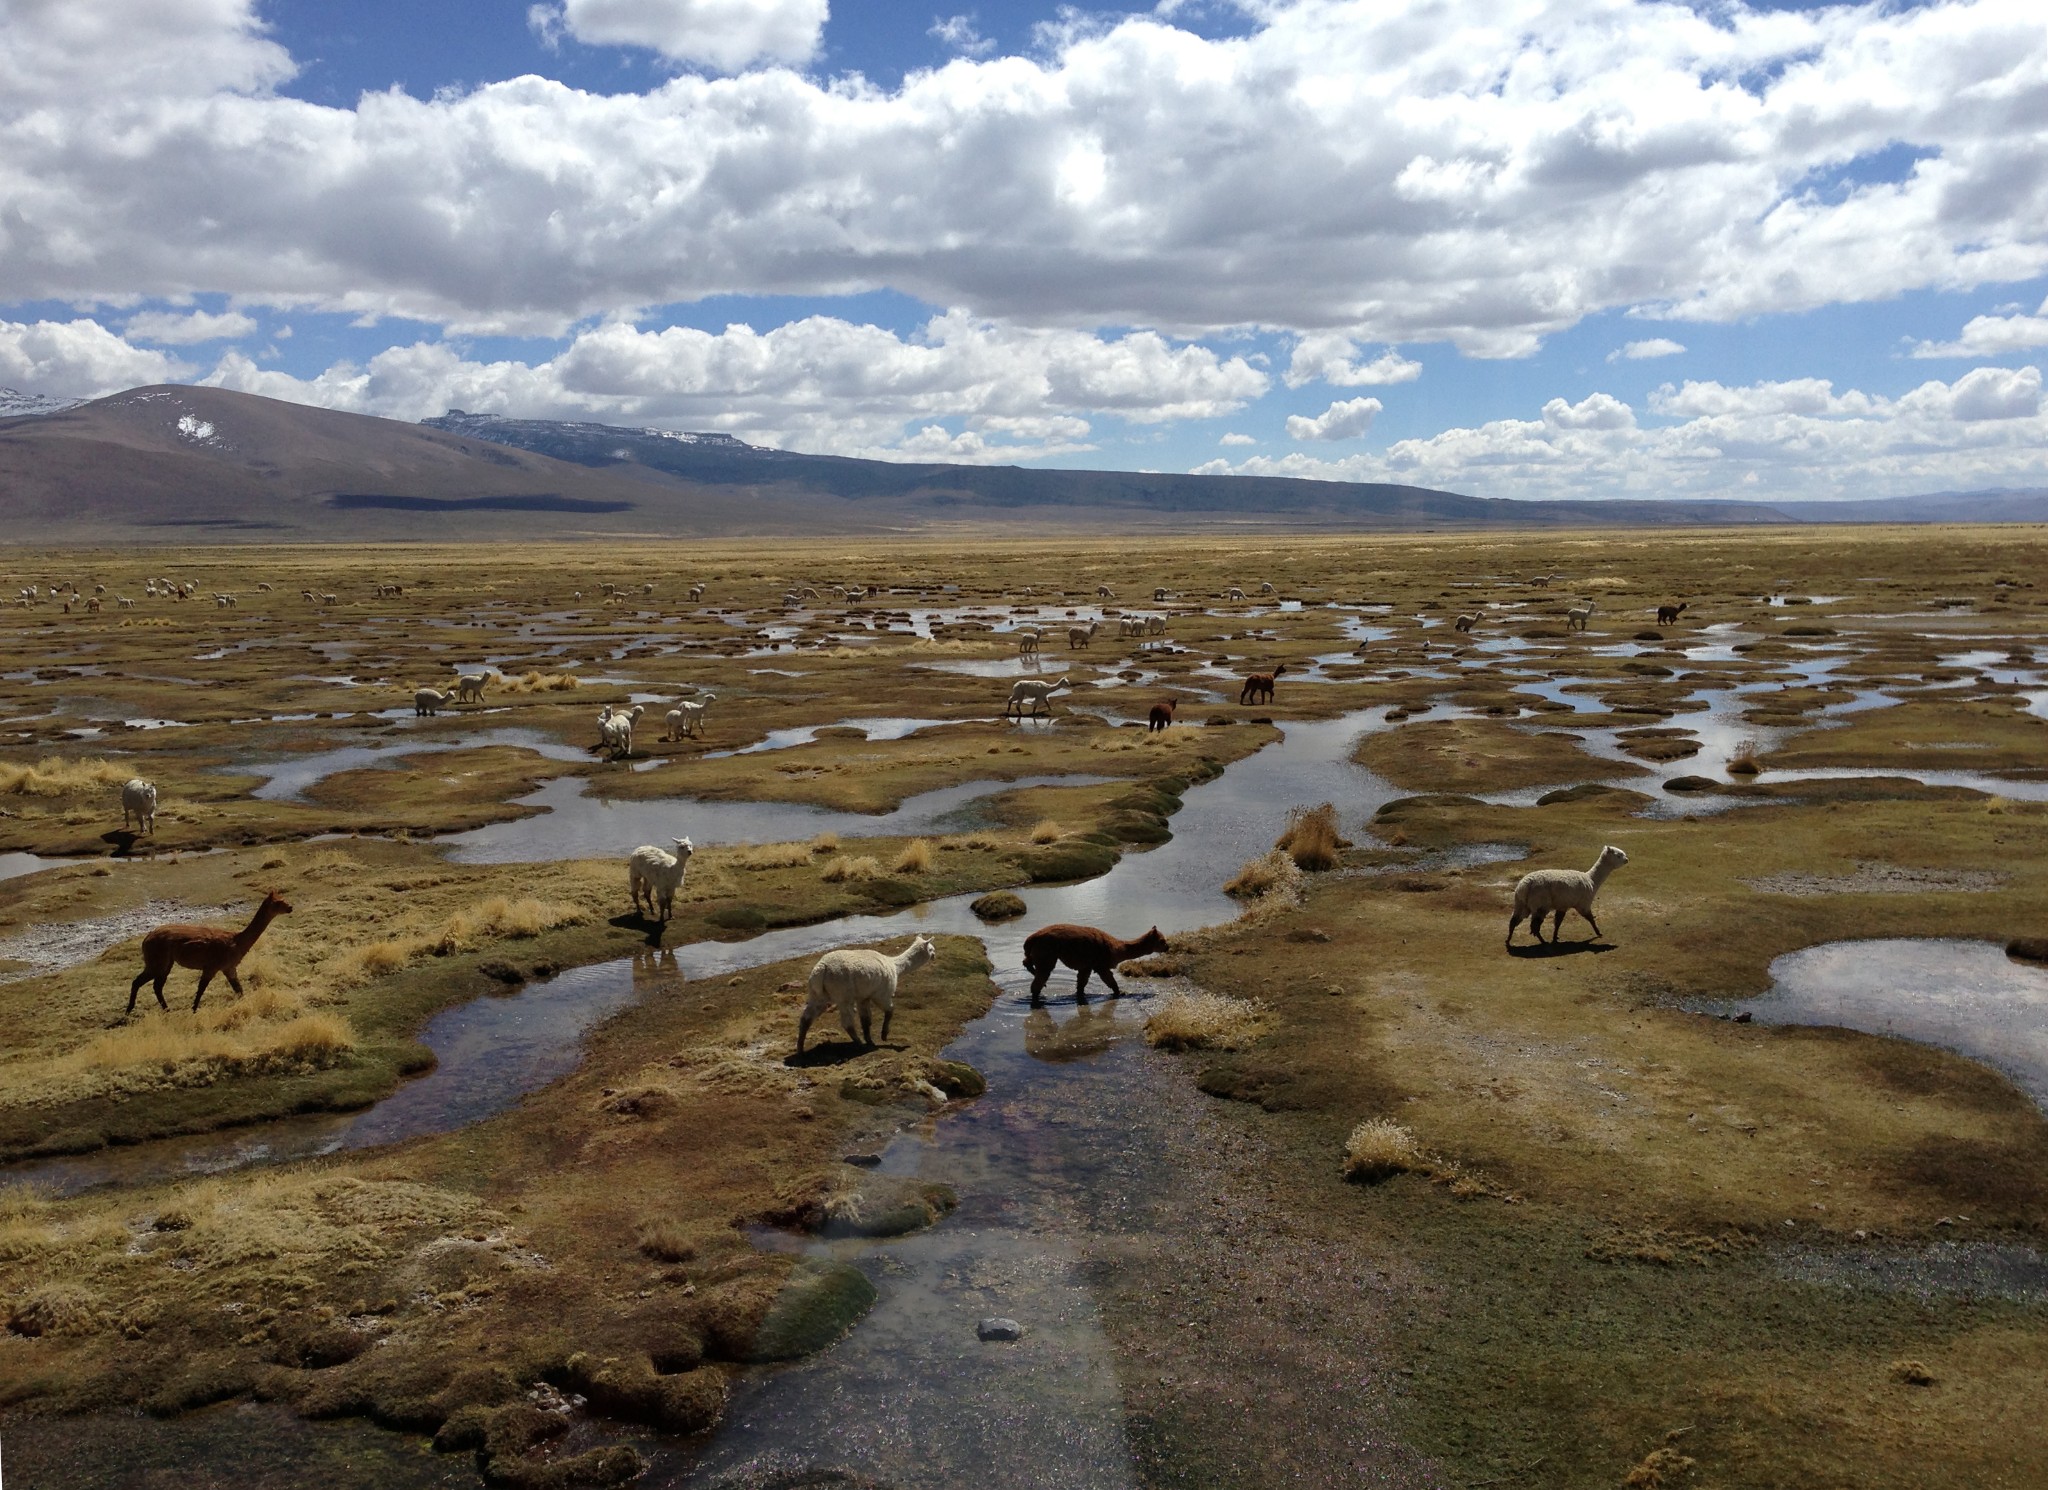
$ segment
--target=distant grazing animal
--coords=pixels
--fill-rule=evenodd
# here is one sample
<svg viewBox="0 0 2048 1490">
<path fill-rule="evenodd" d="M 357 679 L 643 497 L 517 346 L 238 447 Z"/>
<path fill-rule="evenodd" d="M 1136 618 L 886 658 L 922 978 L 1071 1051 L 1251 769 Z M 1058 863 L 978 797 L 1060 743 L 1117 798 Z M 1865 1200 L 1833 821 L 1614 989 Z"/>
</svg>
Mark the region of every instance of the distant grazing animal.
<svg viewBox="0 0 2048 1490">
<path fill-rule="evenodd" d="M 1116 599 L 1116 592 L 1110 587 L 1106 585 L 1097 585 L 1096 592 L 1098 598 L 1111 599 Z"/>
<path fill-rule="evenodd" d="M 1018 632 L 1020 655 L 1033 655 L 1038 653 L 1040 649 L 1041 634 L 1036 630 L 1025 629 Z"/>
<path fill-rule="evenodd" d="M 437 689 L 424 687 L 416 690 L 414 697 L 416 717 L 435 715 L 438 709 L 452 702 L 455 695 Z"/>
<path fill-rule="evenodd" d="M 484 699 L 484 691 L 489 679 L 489 674 L 478 672 L 457 675 L 455 695 L 458 702 L 469 702 L 482 703 Z"/>
<path fill-rule="evenodd" d="M 158 799 L 157 789 L 151 781 L 137 777 L 125 782 L 121 791 L 124 831 L 132 815 L 135 820 L 138 833 L 153 835 Z"/>
<path fill-rule="evenodd" d="M 1277 588 L 1270 582 L 1262 582 L 1259 587 L 1260 594 L 1277 594 Z"/>
<path fill-rule="evenodd" d="M 873 1047 L 872 1011 L 879 1006 L 883 1014 L 881 1038 L 887 1040 L 893 1015 L 893 1003 L 902 977 L 929 962 L 935 956 L 935 944 L 929 936 L 917 936 L 902 952 L 892 955 L 869 949 L 839 949 L 826 953 L 814 966 L 808 981 L 808 997 L 800 1018 L 796 1053 L 802 1055 L 809 1027 L 827 1005 L 836 1005 L 839 1020 L 850 1041 Z"/>
<path fill-rule="evenodd" d="M 1240 704 L 1263 702 L 1272 703 L 1276 681 L 1287 669 L 1283 663 L 1274 669 L 1272 673 L 1255 673 L 1246 677 L 1240 692 Z"/>
<path fill-rule="evenodd" d="M 706 590 L 705 584 L 699 583 L 690 587 L 688 594 L 688 599 L 694 602 L 702 599 Z"/>
<path fill-rule="evenodd" d="M 1595 608 L 1595 603 L 1589 600 L 1581 606 L 1568 608 L 1566 612 L 1567 629 L 1586 630 L 1591 615 Z"/>
<path fill-rule="evenodd" d="M 1155 603 L 1164 603 L 1168 601 L 1170 597 L 1170 592 L 1164 587 L 1157 587 L 1153 593 L 1153 599 Z"/>
<path fill-rule="evenodd" d="M 1145 634 L 1150 635 L 1162 635 L 1166 632 L 1168 621 L 1165 616 L 1153 615 L 1144 618 Z"/>
<path fill-rule="evenodd" d="M 1119 638 L 1142 637 L 1145 633 L 1145 618 L 1138 616 L 1124 616 L 1119 619 Z"/>
<path fill-rule="evenodd" d="M 648 918 L 666 921 L 671 918 L 674 898 L 685 878 L 693 847 L 689 837 L 672 839 L 674 853 L 652 845 L 643 845 L 635 849 L 628 858 L 629 879 L 635 911 L 643 911 Z"/>
<path fill-rule="evenodd" d="M 1081 649 L 1087 647 L 1092 641 L 1101 624 L 1099 620 L 1084 626 L 1069 627 L 1068 634 L 1070 649 Z"/>
<path fill-rule="evenodd" d="M 668 732 L 664 738 L 672 741 L 698 734 L 703 726 L 708 707 L 716 698 L 716 694 L 706 693 L 700 698 L 679 703 L 677 707 L 668 711 L 665 717 Z"/>
<path fill-rule="evenodd" d="M 1455 629 L 1460 632 L 1470 632 L 1481 617 L 1476 613 L 1460 614 L 1454 622 Z"/>
<path fill-rule="evenodd" d="M 1113 997 L 1122 995 L 1113 970 L 1127 960 L 1169 950 L 1167 940 L 1155 926 L 1133 941 L 1121 941 L 1096 928 L 1059 923 L 1034 932 L 1023 942 L 1024 967 L 1033 974 L 1031 997 L 1036 1002 L 1056 966 L 1062 963 L 1077 970 L 1076 997 L 1082 999 L 1091 974 L 1101 977 Z"/>
<path fill-rule="evenodd" d="M 1239 603 L 1247 598 L 1245 592 L 1241 587 L 1233 586 L 1226 591 L 1226 600 Z"/>
<path fill-rule="evenodd" d="M 259 592 L 269 592 L 273 591 L 274 587 L 270 582 L 259 582 L 256 587 Z"/>
<path fill-rule="evenodd" d="M 1576 911 L 1591 925 L 1595 938 L 1601 934 L 1592 913 L 1593 900 L 1606 877 L 1629 860 L 1622 849 L 1611 845 L 1604 847 L 1590 871 L 1551 869 L 1533 871 L 1523 876 L 1516 885 L 1506 943 L 1511 946 L 1515 929 L 1526 917 L 1539 944 L 1542 940 L 1542 924 L 1546 915 L 1554 915 L 1551 942 L 1556 944 L 1566 910 Z"/>
<path fill-rule="evenodd" d="M 1051 694 L 1069 686 L 1069 676 L 1063 675 L 1057 681 L 1019 680 L 1014 683 L 1005 710 L 1005 718 L 1013 714 L 1022 718 L 1022 705 L 1029 701 L 1034 718 L 1042 711 L 1049 712 Z"/>
<path fill-rule="evenodd" d="M 130 998 L 124 1018 L 131 1017 L 142 985 L 151 982 L 158 1005 L 169 1012 L 163 995 L 166 982 L 175 965 L 196 970 L 201 974 L 191 1009 L 196 1013 L 206 988 L 216 974 L 224 975 L 236 994 L 244 992 L 236 970 L 272 919 L 293 909 L 275 890 L 268 891 L 248 924 L 239 933 L 222 928 L 177 924 L 155 928 L 142 939 L 144 970 L 132 981 Z"/>
<path fill-rule="evenodd" d="M 87 599 L 85 603 L 86 611 L 91 614 L 99 614 L 103 608 L 102 600 L 96 595 Z"/>
<path fill-rule="evenodd" d="M 1657 608 L 1656 616 L 1658 625 L 1669 625 L 1675 623 L 1680 615 L 1688 609 L 1688 603 L 1660 604 Z"/>
<path fill-rule="evenodd" d="M 1178 700 L 1169 699 L 1152 705 L 1149 714 L 1148 733 L 1162 731 L 1170 727 L 1173 723 Z"/>
</svg>

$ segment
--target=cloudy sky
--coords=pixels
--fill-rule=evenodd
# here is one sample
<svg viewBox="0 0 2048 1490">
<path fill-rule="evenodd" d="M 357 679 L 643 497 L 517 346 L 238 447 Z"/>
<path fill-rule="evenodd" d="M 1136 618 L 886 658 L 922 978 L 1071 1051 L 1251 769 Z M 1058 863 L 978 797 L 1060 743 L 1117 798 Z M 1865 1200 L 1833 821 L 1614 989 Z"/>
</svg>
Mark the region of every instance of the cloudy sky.
<svg viewBox="0 0 2048 1490">
<path fill-rule="evenodd" d="M 991 0 L 968 10 L 869 0 L 0 0 L 0 385 L 73 397 L 180 379 L 410 420 L 449 408 L 728 432 L 760 444 L 869 456 L 1398 480 L 1486 495 L 1860 496 L 2048 482 L 2048 9 L 2038 0 L 1816 6 L 1639 0 L 1193 0 L 1101 8 Z"/>
</svg>

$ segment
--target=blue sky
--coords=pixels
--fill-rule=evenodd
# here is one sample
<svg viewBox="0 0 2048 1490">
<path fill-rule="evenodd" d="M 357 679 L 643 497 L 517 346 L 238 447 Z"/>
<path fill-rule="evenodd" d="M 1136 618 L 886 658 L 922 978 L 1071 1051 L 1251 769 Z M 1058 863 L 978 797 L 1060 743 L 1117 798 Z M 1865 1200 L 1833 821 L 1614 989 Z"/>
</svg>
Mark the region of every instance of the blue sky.
<svg viewBox="0 0 2048 1490">
<path fill-rule="evenodd" d="M 196 381 L 403 419 L 458 405 L 516 415 L 725 430 L 759 443 L 871 456 L 1400 480 L 1490 495 L 1846 496 L 2048 482 L 2040 349 L 2048 344 L 2048 23 L 2019 0 L 1828 8 L 1579 0 L 1266 0 L 1083 8 L 1009 2 L 959 10 L 887 0 L 552 0 L 546 4 L 369 0 L 25 0 L 0 12 L 0 384 L 75 398 L 160 379 Z"/>
</svg>

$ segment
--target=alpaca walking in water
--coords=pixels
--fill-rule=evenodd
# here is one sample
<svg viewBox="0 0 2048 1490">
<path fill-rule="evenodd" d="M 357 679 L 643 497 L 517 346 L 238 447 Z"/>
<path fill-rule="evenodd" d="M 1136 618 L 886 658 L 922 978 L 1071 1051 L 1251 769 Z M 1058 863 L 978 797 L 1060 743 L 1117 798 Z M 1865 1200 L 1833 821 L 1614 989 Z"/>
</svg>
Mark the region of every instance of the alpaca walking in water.
<svg viewBox="0 0 2048 1490">
<path fill-rule="evenodd" d="M 123 1018 L 131 1016 L 143 983 L 152 982 L 157 1003 L 168 1012 L 164 992 L 166 982 L 175 965 L 197 970 L 200 976 L 192 1008 L 196 1014 L 205 990 L 216 974 L 224 975 L 236 995 L 244 992 L 236 970 L 273 918 L 293 909 L 275 890 L 268 891 L 247 926 L 237 933 L 224 928 L 177 924 L 155 928 L 143 938 L 144 969 L 132 982 L 129 1004 Z"/>
<path fill-rule="evenodd" d="M 1023 958 L 1026 969 L 1034 975 L 1030 998 L 1036 1003 L 1055 968 L 1061 963 L 1078 970 L 1076 1000 L 1085 1001 L 1085 990 L 1091 975 L 1099 976 L 1114 997 L 1122 995 L 1113 970 L 1124 961 L 1168 950 L 1168 942 L 1155 926 L 1135 940 L 1122 941 L 1097 928 L 1058 923 L 1033 932 L 1024 942 Z"/>
</svg>

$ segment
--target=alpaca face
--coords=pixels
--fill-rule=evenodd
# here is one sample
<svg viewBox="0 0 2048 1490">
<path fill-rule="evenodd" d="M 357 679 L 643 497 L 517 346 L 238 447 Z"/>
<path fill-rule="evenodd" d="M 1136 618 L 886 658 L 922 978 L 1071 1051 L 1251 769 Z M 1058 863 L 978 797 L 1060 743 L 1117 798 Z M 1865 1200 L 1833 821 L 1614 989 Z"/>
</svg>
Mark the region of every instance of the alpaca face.
<svg viewBox="0 0 2048 1490">
<path fill-rule="evenodd" d="M 688 836 L 672 840 L 674 847 L 675 856 L 680 860 L 686 860 L 693 852 L 693 845 Z"/>
</svg>

